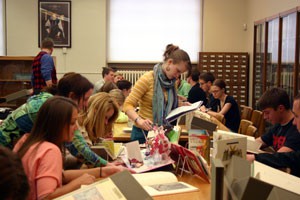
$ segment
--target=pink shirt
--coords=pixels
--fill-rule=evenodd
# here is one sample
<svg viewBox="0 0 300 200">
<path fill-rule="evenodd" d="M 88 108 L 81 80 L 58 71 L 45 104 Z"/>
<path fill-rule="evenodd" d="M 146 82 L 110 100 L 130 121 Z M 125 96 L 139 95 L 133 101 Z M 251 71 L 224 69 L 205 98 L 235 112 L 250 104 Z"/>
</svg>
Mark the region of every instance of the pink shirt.
<svg viewBox="0 0 300 200">
<path fill-rule="evenodd" d="M 25 154 L 22 159 L 23 166 L 29 182 L 30 186 L 30 193 L 28 199 L 39 199 L 53 192 L 58 188 L 62 186 L 62 172 L 63 168 L 62 159 L 62 155 L 60 150 L 57 146 L 52 143 L 48 142 L 44 142 L 40 143 L 37 143 L 31 146 Z M 29 134 L 25 134 L 17 143 L 12 151 L 17 152 L 21 146 L 27 138 Z"/>
</svg>

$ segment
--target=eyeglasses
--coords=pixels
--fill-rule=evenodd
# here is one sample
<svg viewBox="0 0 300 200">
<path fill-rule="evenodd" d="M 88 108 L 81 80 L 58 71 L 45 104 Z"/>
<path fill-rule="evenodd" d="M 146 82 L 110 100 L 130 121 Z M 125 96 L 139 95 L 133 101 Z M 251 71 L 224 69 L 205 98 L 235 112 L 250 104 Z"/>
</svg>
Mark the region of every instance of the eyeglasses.
<svg viewBox="0 0 300 200">
<path fill-rule="evenodd" d="M 211 91 L 211 93 L 217 93 L 221 91 L 219 90 L 215 90 Z"/>
</svg>

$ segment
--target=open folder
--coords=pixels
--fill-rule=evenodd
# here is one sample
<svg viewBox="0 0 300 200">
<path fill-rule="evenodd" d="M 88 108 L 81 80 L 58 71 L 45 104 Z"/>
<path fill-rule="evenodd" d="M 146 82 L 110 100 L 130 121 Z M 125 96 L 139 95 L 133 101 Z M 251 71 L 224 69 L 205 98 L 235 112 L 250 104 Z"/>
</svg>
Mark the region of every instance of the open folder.
<svg viewBox="0 0 300 200">
<path fill-rule="evenodd" d="M 137 200 L 135 199 L 144 200 L 151 200 L 152 198 L 137 181 L 128 171 L 122 171 L 107 178 L 96 182 L 90 185 L 83 186 L 79 189 L 67 194 L 56 199 L 59 200 L 81 200 L 94 199 L 109 200 L 113 199 L 124 200 Z"/>
<path fill-rule="evenodd" d="M 189 106 L 184 106 L 178 107 L 171 111 L 166 118 L 167 121 L 170 122 L 174 121 L 181 116 L 198 109 L 201 105 L 202 105 L 203 101 L 199 101 L 197 102 L 196 102 Z"/>
</svg>

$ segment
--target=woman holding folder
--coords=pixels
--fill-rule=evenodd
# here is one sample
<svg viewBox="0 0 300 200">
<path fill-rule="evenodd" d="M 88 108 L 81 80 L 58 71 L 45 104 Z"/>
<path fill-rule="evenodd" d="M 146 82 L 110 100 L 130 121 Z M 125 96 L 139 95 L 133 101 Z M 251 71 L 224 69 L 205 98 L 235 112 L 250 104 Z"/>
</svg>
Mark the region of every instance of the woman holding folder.
<svg viewBox="0 0 300 200">
<path fill-rule="evenodd" d="M 131 140 L 137 140 L 141 143 L 145 143 L 147 131 L 151 130 L 153 124 L 162 125 L 169 125 L 165 119 L 171 110 L 179 106 L 175 85 L 176 79 L 183 73 L 191 70 L 191 64 L 189 56 L 186 52 L 173 44 L 167 45 L 163 55 L 164 59 L 163 62 L 155 65 L 152 71 L 145 73 L 135 84 L 130 94 L 126 99 L 123 108 L 123 110 L 134 123 L 131 134 Z M 139 105 L 139 112 L 135 111 Z"/>
</svg>

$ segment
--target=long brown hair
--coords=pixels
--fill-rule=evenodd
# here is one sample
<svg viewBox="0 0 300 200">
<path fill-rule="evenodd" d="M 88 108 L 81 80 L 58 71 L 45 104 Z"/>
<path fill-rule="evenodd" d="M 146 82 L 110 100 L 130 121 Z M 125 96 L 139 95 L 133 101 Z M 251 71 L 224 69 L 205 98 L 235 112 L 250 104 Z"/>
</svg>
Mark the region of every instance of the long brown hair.
<svg viewBox="0 0 300 200">
<path fill-rule="evenodd" d="M 56 93 L 60 96 L 69 97 L 69 94 L 72 92 L 77 100 L 77 103 L 79 103 L 81 99 L 84 100 L 85 95 L 88 91 L 94 87 L 92 83 L 85 77 L 77 73 L 70 72 L 61 79 L 59 81 L 57 87 L 58 92 Z"/>
<path fill-rule="evenodd" d="M 104 138 L 108 136 L 106 135 L 112 131 L 113 122 L 114 123 L 118 116 L 118 106 L 117 104 L 109 94 L 104 92 L 100 92 L 91 96 L 89 100 L 88 105 L 87 112 L 83 113 L 81 116 L 79 121 L 78 121 L 80 125 L 85 127 L 90 139 L 94 142 L 96 142 L 98 138 Z M 106 113 L 111 109 L 115 110 L 112 116 L 108 121 L 108 125 L 105 125 L 105 117 Z"/>
<path fill-rule="evenodd" d="M 19 157 L 22 158 L 31 146 L 36 143 L 40 143 L 46 141 L 53 143 L 61 149 L 62 147 L 64 135 L 62 134 L 67 125 L 71 123 L 73 111 L 75 109 L 77 109 L 77 104 L 68 98 L 55 96 L 50 98 L 43 104 L 38 113 L 37 118 L 35 122 L 32 130 L 28 137 L 21 147 L 18 152 Z"/>
<path fill-rule="evenodd" d="M 23 200 L 27 199 L 28 194 L 30 189 L 27 177 L 24 171 L 22 163 L 20 159 L 17 155 L 7 148 L 2 146 L 0 146 L 0 178 L 1 176 L 0 183 L 0 188 L 1 197 L 0 199 L 6 199 Z"/>
</svg>

